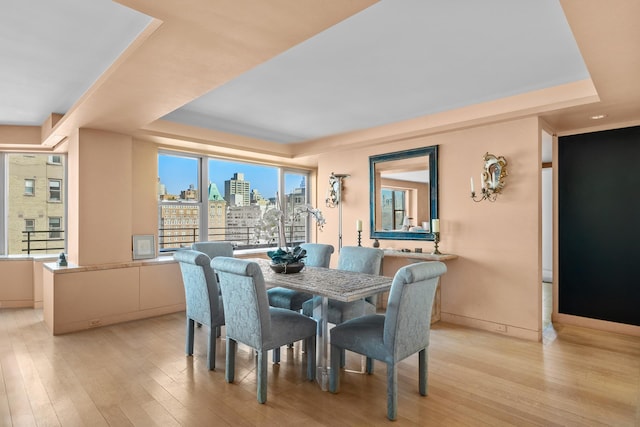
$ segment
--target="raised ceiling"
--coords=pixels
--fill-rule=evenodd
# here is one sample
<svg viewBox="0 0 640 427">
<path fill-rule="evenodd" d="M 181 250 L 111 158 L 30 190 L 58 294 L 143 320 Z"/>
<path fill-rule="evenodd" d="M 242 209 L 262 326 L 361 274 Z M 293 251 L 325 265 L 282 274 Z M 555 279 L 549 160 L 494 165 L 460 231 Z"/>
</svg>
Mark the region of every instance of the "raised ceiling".
<svg viewBox="0 0 640 427">
<path fill-rule="evenodd" d="M 297 142 L 391 123 L 590 78 L 558 1 L 520 1 L 502 0 L 453 2 L 416 0 L 383 1 L 376 4 L 232 80 L 166 116 L 167 120 L 278 142 Z"/>
<path fill-rule="evenodd" d="M 208 0 L 190 0 L 185 5 L 145 0 L 94 0 L 90 2 L 78 0 L 7 0 L 0 15 L 0 125 L 40 125 L 51 112 L 65 114 L 55 130 L 62 136 L 75 126 L 130 132 L 170 122 L 250 137 L 256 141 L 283 143 L 308 141 L 419 118 L 591 79 L 598 96 L 564 106 L 559 98 L 554 108 L 537 112 L 557 131 L 589 126 L 589 116 L 601 111 L 614 121 L 637 120 L 640 113 L 638 28 L 633 17 L 640 14 L 640 1 L 620 0 L 604 4 L 598 0 L 525 1 L 499 0 L 451 2 L 419 0 L 369 0 L 283 1 L 274 3 L 246 0 L 231 3 Z"/>
<path fill-rule="evenodd" d="M 92 85 L 123 52 L 151 21 L 149 17 L 109 0 L 80 1 L 76 0 L 3 0 L 0 17 L 0 125 L 41 125 L 47 116 L 53 113 L 65 113 Z"/>
</svg>

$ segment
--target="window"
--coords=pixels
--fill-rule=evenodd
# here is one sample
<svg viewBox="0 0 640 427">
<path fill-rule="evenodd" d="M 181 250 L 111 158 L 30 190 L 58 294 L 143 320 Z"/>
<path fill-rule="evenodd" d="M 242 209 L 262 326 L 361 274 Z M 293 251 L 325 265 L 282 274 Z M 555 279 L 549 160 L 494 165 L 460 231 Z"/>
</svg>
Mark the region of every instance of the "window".
<svg viewBox="0 0 640 427">
<path fill-rule="evenodd" d="M 158 183 L 160 251 L 189 245 L 200 240 L 232 242 L 237 248 L 264 247 L 273 246 L 273 240 L 261 239 L 257 237 L 255 227 L 266 211 L 276 207 L 276 194 L 281 198 L 283 210 L 288 210 L 307 201 L 306 182 L 309 176 L 306 171 L 286 171 L 277 167 L 203 157 L 195 158 L 161 152 L 159 156 L 159 179 Z M 301 243 L 307 240 L 307 227 L 308 221 L 306 217 L 288 220 L 286 228 L 287 239 L 295 243 Z M 202 187 L 202 195 L 197 191 Z"/>
<path fill-rule="evenodd" d="M 401 229 L 406 212 L 406 201 L 407 199 L 405 190 L 398 190 L 387 188 L 382 188 L 381 192 L 382 198 L 382 230 L 397 230 Z"/>
<path fill-rule="evenodd" d="M 158 242 L 160 251 L 172 250 L 176 248 L 189 246 L 194 242 L 199 241 L 200 229 L 200 215 L 202 202 L 200 193 L 201 159 L 197 157 L 192 157 L 161 153 L 158 158 L 158 166 L 159 176 L 158 180 L 159 222 Z"/>
<path fill-rule="evenodd" d="M 61 165 L 62 163 L 61 156 L 59 155 L 50 155 L 48 158 L 48 163 L 50 164 Z"/>
<path fill-rule="evenodd" d="M 287 216 L 292 219 L 288 225 L 287 236 L 290 245 L 295 245 L 303 243 L 307 241 L 307 235 L 308 217 L 294 214 L 297 208 L 303 205 L 307 204 L 307 191 L 306 186 L 307 174 L 294 173 L 290 172 L 284 173 L 285 189 L 285 210 L 288 214 Z"/>
<path fill-rule="evenodd" d="M 61 228 L 61 218 L 59 217 L 49 217 L 49 238 L 60 238 L 61 234 L 60 232 Z"/>
<path fill-rule="evenodd" d="M 0 254 L 9 255 L 58 254 L 66 249 L 63 226 L 66 216 L 66 205 L 62 188 L 66 172 L 64 155 L 56 155 L 53 160 L 50 154 L 0 153 L 0 175 L 7 178 L 0 181 L 0 207 L 3 213 L 0 219 Z M 49 218 L 56 218 L 53 224 L 49 222 Z M 52 160 L 57 163 L 52 167 Z"/>
<path fill-rule="evenodd" d="M 61 181 L 59 180 L 53 179 L 49 179 L 49 201 L 58 202 L 62 201 L 61 200 Z"/>
<path fill-rule="evenodd" d="M 35 180 L 33 179 L 25 179 L 24 183 L 25 185 L 24 190 L 24 194 L 27 196 L 34 196 L 35 194 Z"/>
</svg>

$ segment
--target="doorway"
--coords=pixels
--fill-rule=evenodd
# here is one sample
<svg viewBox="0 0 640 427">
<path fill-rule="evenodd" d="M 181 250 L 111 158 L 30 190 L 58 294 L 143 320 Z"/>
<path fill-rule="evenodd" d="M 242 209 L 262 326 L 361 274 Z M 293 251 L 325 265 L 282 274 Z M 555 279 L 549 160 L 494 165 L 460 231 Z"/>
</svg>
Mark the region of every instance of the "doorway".
<svg viewBox="0 0 640 427">
<path fill-rule="evenodd" d="M 553 156 L 552 143 L 553 139 L 552 135 L 543 130 L 541 140 L 541 157 L 542 161 L 541 182 L 542 205 L 541 209 L 542 215 L 542 302 L 542 330 L 546 329 L 551 323 L 551 317 L 553 304 L 552 297 L 553 267 L 553 168 Z"/>
</svg>

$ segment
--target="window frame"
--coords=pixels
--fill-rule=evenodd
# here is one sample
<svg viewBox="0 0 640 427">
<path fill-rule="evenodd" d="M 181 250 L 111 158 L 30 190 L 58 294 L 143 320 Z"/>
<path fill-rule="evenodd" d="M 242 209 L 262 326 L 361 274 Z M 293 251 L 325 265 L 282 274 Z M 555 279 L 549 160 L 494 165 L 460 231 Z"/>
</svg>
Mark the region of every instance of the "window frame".
<svg viewBox="0 0 640 427">
<path fill-rule="evenodd" d="M 62 187 L 63 183 L 61 179 L 53 178 L 48 178 L 48 193 L 47 200 L 48 202 L 57 203 L 61 203 L 62 201 Z M 53 190 L 51 184 L 53 183 L 57 183 L 58 185 L 58 197 L 57 199 L 52 197 Z"/>
<path fill-rule="evenodd" d="M 27 232 L 31 232 L 36 231 L 36 220 L 33 218 L 25 218 L 24 221 L 24 231 Z M 32 223 L 31 227 L 30 228 L 27 224 L 28 221 L 31 221 Z"/>
<path fill-rule="evenodd" d="M 50 239 L 59 239 L 61 235 L 62 227 L 62 217 L 54 216 L 49 216 L 48 219 L 48 234 Z M 57 219 L 58 221 L 58 225 L 57 227 L 53 226 L 52 228 L 52 222 L 51 224 L 52 219 Z"/>
<path fill-rule="evenodd" d="M 54 154 L 60 158 L 59 168 L 50 169 L 50 159 L 51 153 L 32 153 L 20 151 L 12 152 L 0 151 L 0 176 L 6 177 L 0 185 L 0 236 L 0 256 L 17 255 L 31 256 L 41 254 L 51 255 L 67 250 L 67 239 L 64 231 L 68 218 L 66 194 L 66 180 L 68 176 L 68 169 L 66 164 L 67 154 Z M 61 218 L 60 223 L 60 236 L 55 246 L 61 246 L 52 249 L 47 246 L 33 248 L 19 243 L 24 239 L 26 227 L 25 219 L 34 219 L 34 231 L 38 232 L 37 227 L 42 224 L 32 210 L 24 209 L 19 207 L 23 201 L 32 206 L 34 202 L 42 203 L 42 210 L 47 214 Z M 14 166 L 13 156 L 20 156 L 26 158 L 33 158 L 37 156 L 41 158 L 38 163 L 43 169 L 36 174 L 26 174 L 20 169 L 12 169 L 16 166 L 21 167 L 17 160 Z M 43 191 L 44 184 L 42 180 L 46 178 L 46 186 L 50 178 L 59 182 L 59 194 L 60 200 L 51 202 L 57 206 L 53 207 L 54 211 L 48 211 L 49 196 L 48 187 Z M 26 179 L 34 179 L 34 197 L 24 198 L 24 183 Z M 45 230 L 44 235 L 48 235 Z"/>
<path fill-rule="evenodd" d="M 35 196 L 35 190 L 36 182 L 35 178 L 25 178 L 24 181 L 24 193 L 22 193 L 26 196 L 33 197 Z M 26 184 L 31 181 L 31 185 L 30 187 Z M 31 192 L 26 191 L 29 188 L 31 188 Z"/>
<path fill-rule="evenodd" d="M 277 170 L 277 189 L 281 206 L 285 206 L 286 195 L 285 192 L 285 174 L 297 174 L 305 177 L 305 203 L 309 203 L 311 191 L 310 179 L 313 171 L 309 169 L 295 168 L 268 164 L 264 163 L 248 161 L 244 159 L 225 158 L 204 154 L 198 154 L 165 150 L 158 150 L 158 158 L 163 155 L 168 156 L 193 158 L 198 160 L 198 182 L 199 184 L 197 205 L 199 209 L 199 219 L 198 226 L 197 241 L 208 241 L 208 222 L 210 213 L 206 193 L 209 183 L 209 160 L 223 161 L 261 166 L 272 167 Z M 161 211 L 160 206 L 165 205 L 176 206 L 176 204 L 186 206 L 193 206 L 197 204 L 192 202 L 166 201 L 161 200 L 158 196 L 158 232 L 160 237 L 161 222 L 160 221 Z M 309 241 L 311 236 L 310 217 L 306 219 L 305 241 Z M 158 252 L 171 252 L 177 248 L 169 248 L 159 247 L 163 238 L 158 238 Z M 170 241 L 163 243 L 173 243 Z"/>
<path fill-rule="evenodd" d="M 174 213 L 169 218 L 167 225 L 177 225 L 181 219 L 180 217 L 191 210 L 195 206 L 198 210 L 198 232 L 195 239 L 201 240 L 202 227 L 203 207 L 204 203 L 203 188 L 203 166 L 207 163 L 202 160 L 206 157 L 198 154 L 164 150 L 159 150 L 157 156 L 159 162 L 160 156 L 169 156 L 196 160 L 197 175 L 196 180 L 196 189 L 198 197 L 195 202 L 191 201 L 175 200 L 176 201 L 160 200 L 159 193 L 157 198 L 158 208 L 158 241 L 156 244 L 158 253 L 167 252 L 171 252 L 178 248 L 172 247 L 168 248 L 160 246 L 168 244 L 172 245 L 176 243 L 180 244 L 187 243 L 187 233 L 183 230 L 177 233 L 168 235 L 161 233 L 161 218 L 162 206 L 174 207 L 183 211 Z M 166 228 L 162 229 L 166 232 Z"/>
<path fill-rule="evenodd" d="M 57 154 L 53 154 L 48 156 L 47 163 L 53 165 L 62 165 L 62 156 Z M 56 157 L 59 161 L 55 161 Z"/>
</svg>

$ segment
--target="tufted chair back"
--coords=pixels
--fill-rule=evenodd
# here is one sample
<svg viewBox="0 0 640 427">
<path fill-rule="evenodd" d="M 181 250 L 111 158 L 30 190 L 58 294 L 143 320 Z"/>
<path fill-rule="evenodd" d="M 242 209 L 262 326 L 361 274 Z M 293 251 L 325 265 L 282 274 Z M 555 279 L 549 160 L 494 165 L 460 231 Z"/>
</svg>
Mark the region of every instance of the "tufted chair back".
<svg viewBox="0 0 640 427">
<path fill-rule="evenodd" d="M 341 270 L 358 272 L 368 274 L 380 274 L 382 266 L 382 260 L 384 256 L 384 251 L 380 249 L 354 246 L 345 246 L 340 251 L 337 268 Z"/>
<path fill-rule="evenodd" d="M 191 249 L 202 252 L 208 255 L 209 258 L 212 259 L 218 256 L 233 257 L 233 245 L 228 242 L 217 242 L 205 241 L 203 242 L 196 242 L 191 245 Z"/>
<path fill-rule="evenodd" d="M 225 321 L 223 305 L 219 293 L 219 288 L 216 276 L 210 266 L 210 258 L 202 252 L 191 250 L 181 250 L 174 253 L 174 259 L 179 262 L 185 293 L 187 326 L 186 353 L 192 356 L 194 341 L 194 322 L 210 327 L 208 361 L 209 369 L 215 369 L 215 346 L 216 338 L 219 334 L 219 327 L 224 325 Z"/>
<path fill-rule="evenodd" d="M 330 265 L 331 256 L 334 251 L 334 246 L 327 244 L 309 243 L 305 243 L 300 245 L 306 252 L 306 257 L 304 260 L 305 265 L 315 267 L 323 267 L 328 268 Z"/>
<path fill-rule="evenodd" d="M 389 354 L 396 360 L 401 360 L 427 347 L 429 343 L 430 327 L 432 308 L 439 277 L 446 272 L 446 264 L 439 262 L 425 262 L 409 265 L 398 270 L 394 278 L 389 296 L 385 320 L 383 340 Z"/>
</svg>

